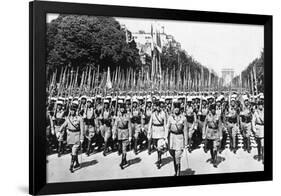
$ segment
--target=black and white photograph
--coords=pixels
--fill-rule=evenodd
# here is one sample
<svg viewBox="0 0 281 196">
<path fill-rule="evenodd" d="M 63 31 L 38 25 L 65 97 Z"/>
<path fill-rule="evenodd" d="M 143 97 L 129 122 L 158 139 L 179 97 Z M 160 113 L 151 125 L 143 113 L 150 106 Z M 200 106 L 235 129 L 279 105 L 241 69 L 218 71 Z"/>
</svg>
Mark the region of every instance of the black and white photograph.
<svg viewBox="0 0 281 196">
<path fill-rule="evenodd" d="M 47 158 L 46 175 L 48 183 L 160 177 L 262 171 L 264 171 L 264 25 L 256 25 L 152 19 L 47 13 L 46 18 L 46 145 Z"/>
</svg>

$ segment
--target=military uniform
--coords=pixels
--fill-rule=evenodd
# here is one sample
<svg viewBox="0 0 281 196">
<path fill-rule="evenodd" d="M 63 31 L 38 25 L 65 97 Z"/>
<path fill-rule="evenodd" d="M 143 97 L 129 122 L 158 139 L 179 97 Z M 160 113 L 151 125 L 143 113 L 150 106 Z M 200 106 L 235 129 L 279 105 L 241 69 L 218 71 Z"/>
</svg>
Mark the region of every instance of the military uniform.
<svg viewBox="0 0 281 196">
<path fill-rule="evenodd" d="M 252 119 L 252 115 L 250 105 L 249 106 L 245 106 L 240 113 L 240 117 L 241 129 L 243 135 L 244 143 L 244 149 L 248 151 L 250 154 L 251 146 L 250 139 L 252 128 L 252 122 L 251 124 Z"/>
<path fill-rule="evenodd" d="M 140 111 L 137 107 L 133 107 L 132 109 L 131 118 L 131 122 L 132 130 L 134 138 L 134 152 L 136 155 L 138 150 L 137 148 L 139 136 L 140 136 L 141 130 L 143 127 L 142 119 L 142 115 Z"/>
<path fill-rule="evenodd" d="M 187 122 L 188 138 L 189 152 L 193 151 L 192 150 L 192 137 L 194 133 L 197 128 L 197 123 L 195 123 L 196 119 L 196 116 L 195 111 L 192 105 L 186 107 L 186 116 Z"/>
<path fill-rule="evenodd" d="M 103 108 L 103 110 L 100 117 L 101 126 L 100 127 L 101 134 L 104 140 L 104 150 L 103 154 L 105 157 L 108 150 L 108 144 L 110 137 L 111 139 L 112 133 L 112 129 L 111 131 L 112 125 L 112 114 L 109 108 Z"/>
<path fill-rule="evenodd" d="M 227 128 L 230 139 L 230 149 L 233 150 L 234 153 L 236 153 L 237 147 L 237 138 L 236 138 L 239 131 L 238 124 L 238 119 L 239 119 L 236 107 L 230 106 L 230 107 L 227 114 Z"/>
<path fill-rule="evenodd" d="M 73 168 L 76 168 L 80 166 L 79 162 L 78 161 L 78 150 L 81 143 L 79 142 L 82 141 L 83 141 L 83 131 L 84 127 L 83 120 L 80 116 L 77 116 L 74 112 L 74 115 L 71 115 L 68 117 L 66 119 L 62 126 L 61 125 L 60 131 L 66 128 L 67 132 L 67 145 L 69 145 L 70 146 L 72 151 L 71 154 L 71 158 L 70 171 L 73 172 Z M 74 164 L 75 162 L 75 166 Z"/>
<path fill-rule="evenodd" d="M 217 167 L 217 151 L 219 147 L 220 143 L 220 140 L 222 136 L 221 129 L 221 121 L 220 116 L 216 115 L 218 114 L 212 114 L 210 111 L 209 113 L 206 117 L 204 124 L 203 133 L 203 139 L 207 138 L 207 145 L 210 150 L 212 161 L 214 167 Z"/>
<path fill-rule="evenodd" d="M 85 136 L 87 140 L 87 153 L 88 157 L 91 152 L 91 147 L 92 141 L 95 135 L 95 122 L 94 113 L 94 109 L 91 105 L 90 107 L 87 107 L 84 114 L 84 118 L 85 132 Z M 93 102 L 89 100 L 86 102 L 91 102 L 91 103 Z"/>
<path fill-rule="evenodd" d="M 65 120 L 65 112 L 62 108 L 60 109 L 56 108 L 56 110 L 55 112 L 52 121 L 53 119 L 54 131 L 55 137 L 57 141 L 57 145 L 58 157 L 60 157 L 62 152 L 63 152 L 63 144 L 65 132 L 65 131 L 63 128 L 60 132 L 60 127 L 61 127 Z M 62 103 L 58 103 L 61 105 L 62 105 Z"/>
<path fill-rule="evenodd" d="M 187 123 L 186 118 L 183 114 L 175 115 L 177 114 L 173 114 L 168 117 L 166 132 L 167 130 L 166 136 L 168 139 L 168 145 L 170 153 L 173 158 L 174 162 L 175 175 L 178 176 L 180 175 L 180 168 L 181 158 L 183 151 L 184 147 L 187 146 L 187 141 L 188 137 L 187 130 Z"/>
<path fill-rule="evenodd" d="M 121 169 L 123 169 L 123 166 L 127 164 L 126 155 L 127 149 L 130 143 L 132 136 L 131 122 L 130 117 L 129 115 L 125 113 L 124 114 L 118 113 L 120 114 L 116 117 L 113 128 L 113 135 L 114 137 L 117 136 L 117 139 L 122 146 L 122 157 L 120 165 Z"/>
<path fill-rule="evenodd" d="M 260 160 L 264 161 L 264 109 L 257 108 L 254 113 L 253 116 L 252 122 L 253 130 L 254 131 L 257 143 L 258 154 L 258 158 L 259 162 Z"/>
<path fill-rule="evenodd" d="M 201 131 L 201 136 L 203 133 L 203 128 L 206 117 L 208 114 L 208 110 L 209 112 L 207 105 L 202 105 L 201 108 L 201 110 L 199 110 L 198 115 L 198 129 L 200 133 Z M 204 151 L 207 152 L 207 142 L 208 141 L 204 140 Z"/>
<path fill-rule="evenodd" d="M 157 155 L 158 153 L 157 168 L 160 169 L 161 167 L 161 156 L 162 152 L 165 147 L 165 141 L 164 143 L 165 133 L 166 119 L 166 115 L 164 111 L 160 110 L 158 113 L 158 111 L 154 111 L 151 116 L 148 128 L 148 135 L 151 137 L 154 144 L 157 144 Z"/>
</svg>

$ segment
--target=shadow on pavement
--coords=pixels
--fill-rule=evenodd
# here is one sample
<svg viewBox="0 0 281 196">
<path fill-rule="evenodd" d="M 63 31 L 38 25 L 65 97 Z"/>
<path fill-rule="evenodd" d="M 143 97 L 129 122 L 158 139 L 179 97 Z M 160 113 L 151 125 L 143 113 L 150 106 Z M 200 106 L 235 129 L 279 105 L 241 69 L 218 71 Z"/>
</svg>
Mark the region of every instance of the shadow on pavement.
<svg viewBox="0 0 281 196">
<path fill-rule="evenodd" d="M 218 165 L 222 162 L 226 160 L 225 158 L 221 156 L 217 156 L 217 165 Z M 212 159 L 210 158 L 205 162 L 209 163 L 207 162 L 212 163 Z"/>
<path fill-rule="evenodd" d="M 166 157 L 162 159 L 162 163 L 161 166 L 164 166 L 168 164 L 173 161 L 173 158 L 169 156 L 170 157 Z"/>
<path fill-rule="evenodd" d="M 195 173 L 195 171 L 190 168 L 187 168 L 187 169 L 180 172 L 181 177 L 182 176 L 189 175 L 194 175 Z"/>
<path fill-rule="evenodd" d="M 141 163 L 141 158 L 137 157 L 136 158 L 128 160 L 128 166 L 139 163 L 140 161 Z"/>
<path fill-rule="evenodd" d="M 81 169 L 87 167 L 92 166 L 98 163 L 98 161 L 96 160 L 90 160 L 92 161 L 82 162 L 80 168 L 78 169 Z"/>
</svg>

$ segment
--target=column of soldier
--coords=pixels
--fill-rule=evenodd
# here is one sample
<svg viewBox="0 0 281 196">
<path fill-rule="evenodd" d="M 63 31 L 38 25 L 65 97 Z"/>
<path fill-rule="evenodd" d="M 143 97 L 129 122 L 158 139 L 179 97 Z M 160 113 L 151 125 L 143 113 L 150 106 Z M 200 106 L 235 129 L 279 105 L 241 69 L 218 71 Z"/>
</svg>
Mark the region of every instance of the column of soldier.
<svg viewBox="0 0 281 196">
<path fill-rule="evenodd" d="M 173 159 L 175 175 L 180 175 L 181 159 L 184 150 L 191 152 L 197 148 L 202 149 L 206 153 L 210 152 L 211 163 L 214 167 L 218 166 L 218 154 L 228 147 L 235 155 L 238 149 L 238 134 L 243 136 L 243 150 L 249 153 L 251 152 L 251 137 L 255 138 L 258 154 L 255 159 L 263 162 L 264 109 L 264 97 L 262 93 L 253 96 L 248 93 L 227 92 L 197 93 L 184 92 L 174 93 L 164 96 L 151 92 L 146 94 L 129 92 L 122 96 L 110 95 L 102 96 L 98 94 L 93 97 L 82 96 L 78 97 L 49 97 L 47 112 L 47 150 L 56 150 L 59 158 L 67 149 L 71 151 L 70 171 L 73 172 L 81 167 L 78 158 L 79 151 L 89 156 L 102 151 L 104 156 L 116 151 L 121 158 L 120 168 L 124 170 L 129 164 L 126 157 L 127 152 L 131 150 L 136 154 L 146 149 L 149 155 L 154 151 L 158 152 L 156 165 L 159 170 L 162 166 L 161 157 L 168 150 Z"/>
</svg>

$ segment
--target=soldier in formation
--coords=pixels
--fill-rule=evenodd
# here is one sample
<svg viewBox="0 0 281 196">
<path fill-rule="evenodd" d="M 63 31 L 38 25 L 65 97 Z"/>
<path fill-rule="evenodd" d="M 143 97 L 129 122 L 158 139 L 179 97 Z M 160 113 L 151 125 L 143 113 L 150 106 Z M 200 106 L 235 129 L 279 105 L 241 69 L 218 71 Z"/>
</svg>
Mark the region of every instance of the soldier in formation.
<svg viewBox="0 0 281 196">
<path fill-rule="evenodd" d="M 235 153 L 239 149 L 238 142 L 238 135 L 243 135 L 243 144 L 244 150 L 250 153 L 253 142 L 251 138 L 255 138 L 258 152 L 257 160 L 263 162 L 264 152 L 264 112 L 263 93 L 255 96 L 246 93 L 224 92 L 207 93 L 209 92 L 197 93 L 183 93 L 183 92 L 159 96 L 160 95 L 151 92 L 146 95 L 142 95 L 142 93 L 131 93 L 119 95 L 105 95 L 97 94 L 93 97 L 87 96 L 54 97 L 50 97 L 48 102 L 46 115 L 47 123 L 47 140 L 48 150 L 56 149 L 58 156 L 62 155 L 64 151 L 71 150 L 71 164 L 70 171 L 72 172 L 79 166 L 78 157 L 78 149 L 82 149 L 88 156 L 98 148 L 97 152 L 102 149 L 105 157 L 109 151 L 114 151 L 117 147 L 119 155 L 122 155 L 120 166 L 122 169 L 128 164 L 127 157 L 127 151 L 132 148 L 136 155 L 140 152 L 142 145 L 145 144 L 149 155 L 156 149 L 157 155 L 156 165 L 159 170 L 162 166 L 162 154 L 168 149 L 174 161 L 175 175 L 180 175 L 180 162 L 184 148 L 188 148 L 190 153 L 194 150 L 196 141 L 199 141 L 199 147 L 202 141 L 203 150 L 206 152 L 210 151 L 211 157 L 211 162 L 215 168 L 218 166 L 217 154 L 227 148 L 227 137 L 230 141 L 230 150 Z"/>
</svg>

